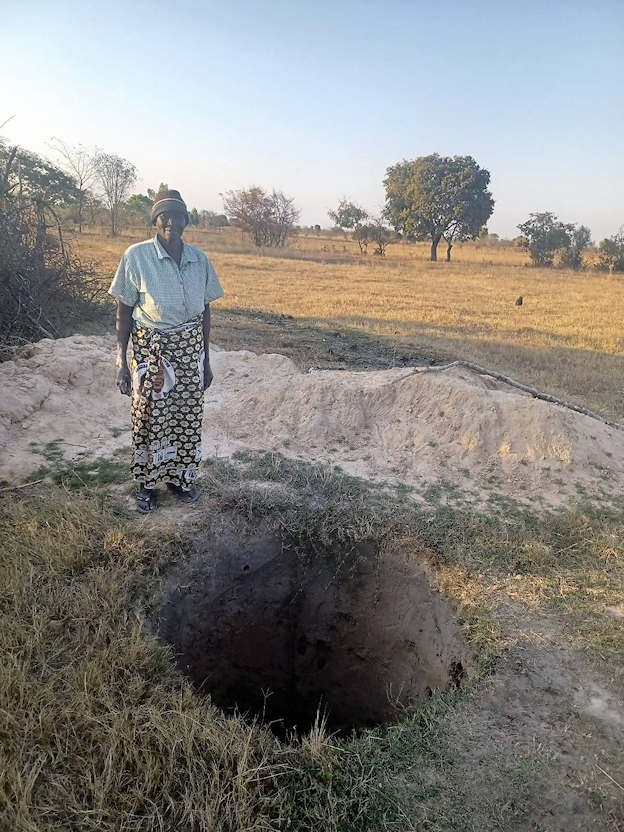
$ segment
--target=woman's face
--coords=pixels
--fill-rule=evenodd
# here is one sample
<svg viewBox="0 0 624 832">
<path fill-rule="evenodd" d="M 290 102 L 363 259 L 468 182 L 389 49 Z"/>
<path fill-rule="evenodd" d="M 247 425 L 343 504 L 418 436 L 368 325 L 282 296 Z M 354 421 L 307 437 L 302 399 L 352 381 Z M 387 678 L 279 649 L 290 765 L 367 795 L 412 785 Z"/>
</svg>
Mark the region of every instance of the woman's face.
<svg viewBox="0 0 624 832">
<path fill-rule="evenodd" d="M 177 243 L 180 240 L 186 224 L 186 215 L 182 212 L 175 211 L 173 212 L 164 212 L 158 215 L 156 219 L 156 225 L 157 233 L 167 242 Z"/>
</svg>

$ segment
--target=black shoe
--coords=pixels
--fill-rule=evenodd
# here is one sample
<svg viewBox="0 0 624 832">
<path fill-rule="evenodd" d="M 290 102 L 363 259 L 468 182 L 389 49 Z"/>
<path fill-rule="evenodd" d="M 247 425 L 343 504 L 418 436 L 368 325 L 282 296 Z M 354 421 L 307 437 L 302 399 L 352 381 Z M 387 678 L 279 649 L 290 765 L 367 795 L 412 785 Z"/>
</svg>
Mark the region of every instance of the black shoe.
<svg viewBox="0 0 624 832">
<path fill-rule="evenodd" d="M 135 495 L 137 510 L 142 513 L 149 513 L 157 510 L 158 506 L 157 495 L 155 489 L 148 489 L 141 487 L 136 490 Z"/>
<path fill-rule="evenodd" d="M 181 502 L 188 503 L 193 503 L 197 501 L 201 494 L 201 489 L 197 486 L 193 486 L 189 489 L 185 490 L 181 486 L 168 483 L 167 486 L 169 491 L 177 497 Z"/>
</svg>

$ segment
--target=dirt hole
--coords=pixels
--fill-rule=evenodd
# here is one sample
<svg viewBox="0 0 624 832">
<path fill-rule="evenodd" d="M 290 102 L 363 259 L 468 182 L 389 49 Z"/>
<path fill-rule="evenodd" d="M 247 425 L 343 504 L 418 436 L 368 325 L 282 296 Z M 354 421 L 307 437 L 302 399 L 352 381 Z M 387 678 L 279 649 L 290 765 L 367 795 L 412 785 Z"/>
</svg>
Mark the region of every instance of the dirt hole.
<svg viewBox="0 0 624 832">
<path fill-rule="evenodd" d="M 346 555 L 335 554 L 299 556 L 274 534 L 244 533 L 228 528 L 199 542 L 185 564 L 167 578 L 158 629 L 160 637 L 173 646 L 179 667 L 210 700 L 227 711 L 233 709 L 259 716 L 280 736 L 295 730 L 303 733 L 313 725 L 319 708 L 326 716 L 331 730 L 340 732 L 395 720 L 404 708 L 431 695 L 432 691 L 460 686 L 469 675 L 470 656 L 450 608 L 430 584 L 427 568 L 417 554 L 398 551 L 380 552 L 374 544 L 361 545 Z"/>
</svg>

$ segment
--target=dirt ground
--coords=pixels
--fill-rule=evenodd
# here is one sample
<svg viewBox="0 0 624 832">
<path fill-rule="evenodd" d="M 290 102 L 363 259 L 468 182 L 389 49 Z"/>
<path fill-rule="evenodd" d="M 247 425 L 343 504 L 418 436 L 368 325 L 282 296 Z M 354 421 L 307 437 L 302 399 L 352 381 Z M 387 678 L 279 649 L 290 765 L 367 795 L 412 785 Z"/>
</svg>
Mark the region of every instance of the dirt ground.
<svg viewBox="0 0 624 832">
<path fill-rule="evenodd" d="M 433 357 L 400 354 L 400 366 L 383 349 L 371 363 L 375 343 L 328 334 L 307 324 L 261 319 L 259 330 L 254 329 L 255 318 L 238 318 L 245 324 L 236 341 L 234 330 L 216 316 L 214 339 L 229 330 L 228 342 L 214 347 L 210 356 L 216 379 L 205 395 L 204 455 L 226 457 L 245 449 L 277 451 L 293 459 L 328 462 L 355 476 L 411 491 L 414 498 L 425 502 L 441 492 L 450 504 L 499 505 L 510 499 L 535 507 L 571 505 L 582 494 L 586 499 L 607 502 L 624 490 L 624 432 L 583 414 L 537 399 L 505 383 L 460 366 L 436 373 L 418 372 Z M 78 335 L 27 346 L 0 367 L 4 398 L 0 406 L 0 447 L 4 448 L 0 476 L 11 483 L 24 479 L 57 452 L 71 462 L 119 453 L 130 444 L 128 400 L 118 394 L 114 384 L 113 335 Z M 246 339 L 259 351 L 223 348 L 239 345 Z M 291 351 L 292 358 L 282 352 L 260 352 L 261 348 Z M 356 350 L 361 355 L 348 364 L 346 358 Z M 299 349 L 299 325 L 304 346 Z"/>
<path fill-rule="evenodd" d="M 412 342 L 393 338 L 391 343 L 385 337 L 374 338 L 363 332 L 320 328 L 313 322 L 282 315 L 273 315 L 259 311 L 214 309 L 212 320 L 214 341 L 227 350 L 246 349 L 262 353 L 278 353 L 289 356 L 301 370 L 308 371 L 310 367 L 321 369 L 385 369 L 416 364 L 431 364 L 451 360 L 450 353 L 434 352 L 424 344 L 415 349 Z"/>
</svg>

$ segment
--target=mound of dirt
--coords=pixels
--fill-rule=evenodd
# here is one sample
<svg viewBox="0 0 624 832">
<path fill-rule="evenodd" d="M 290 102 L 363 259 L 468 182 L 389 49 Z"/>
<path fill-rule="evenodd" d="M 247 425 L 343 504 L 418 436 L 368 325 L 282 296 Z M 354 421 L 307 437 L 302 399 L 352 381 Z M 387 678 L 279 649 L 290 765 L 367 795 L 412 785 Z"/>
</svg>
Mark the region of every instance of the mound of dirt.
<svg viewBox="0 0 624 832">
<path fill-rule="evenodd" d="M 276 450 L 292 457 L 333 462 L 354 475 L 412 485 L 416 496 L 437 484 L 477 501 L 493 490 L 511 498 L 561 506 L 582 494 L 606 497 L 621 493 L 624 482 L 624 433 L 585 415 L 536 399 L 508 385 L 462 367 L 424 375 L 407 368 L 364 372 L 326 371 L 302 374 L 290 359 L 280 355 L 222 351 L 215 347 L 211 357 L 216 380 L 206 395 L 204 445 L 206 454 L 226 456 L 241 448 Z M 114 338 L 98 336 L 77 336 L 53 341 L 44 340 L 24 348 L 18 358 L 0 365 L 0 477 L 17 483 L 41 464 L 41 446 L 59 439 L 68 459 L 81 453 L 96 456 L 109 455 L 129 442 L 129 399 L 119 396 L 114 384 Z"/>
</svg>

